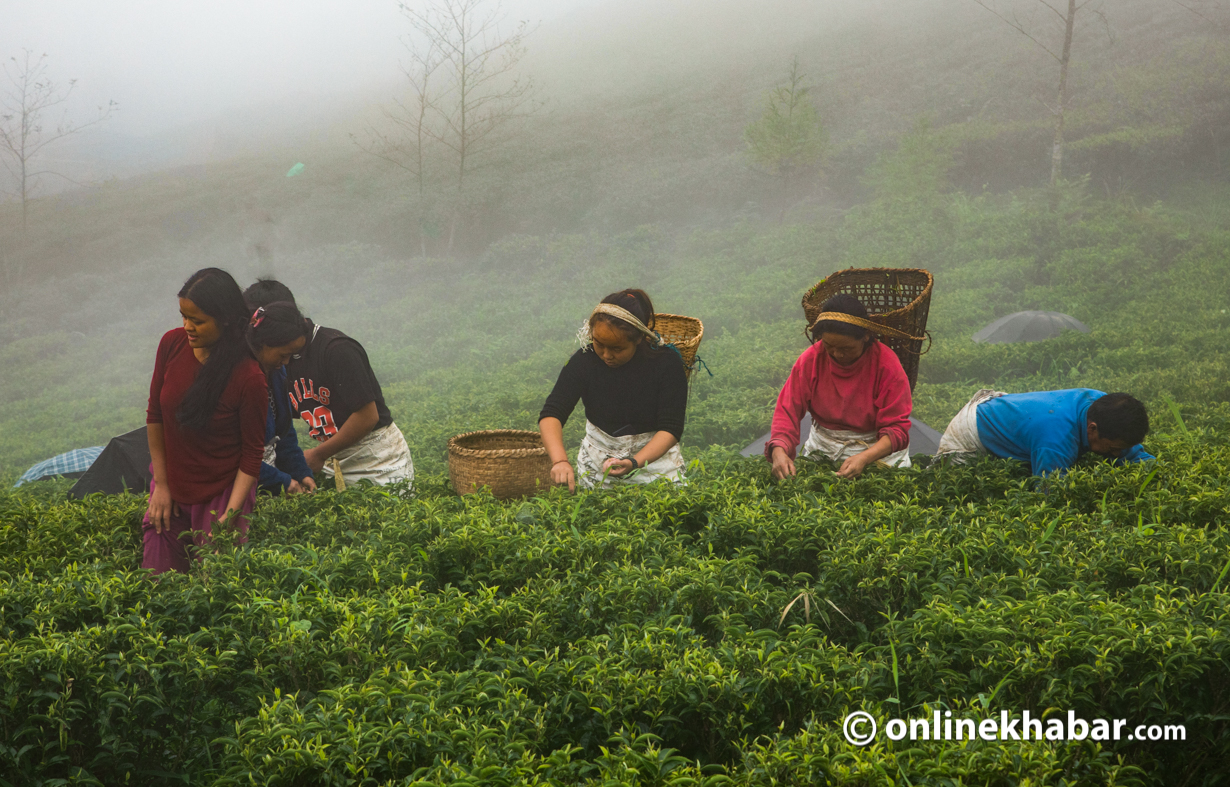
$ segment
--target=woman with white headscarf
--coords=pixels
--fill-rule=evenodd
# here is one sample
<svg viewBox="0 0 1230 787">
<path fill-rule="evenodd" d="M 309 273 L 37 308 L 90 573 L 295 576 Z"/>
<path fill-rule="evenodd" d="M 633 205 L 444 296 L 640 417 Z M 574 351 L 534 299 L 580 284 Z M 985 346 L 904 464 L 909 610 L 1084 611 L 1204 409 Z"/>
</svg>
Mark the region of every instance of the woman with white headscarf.
<svg viewBox="0 0 1230 787">
<path fill-rule="evenodd" d="M 613 483 L 647 483 L 662 478 L 678 483 L 683 481 L 683 460 L 678 444 L 683 430 L 687 400 L 687 380 L 681 356 L 654 332 L 654 308 L 648 295 L 640 289 L 627 289 L 607 296 L 591 314 L 583 331 L 587 343 L 569 359 L 542 409 L 539 423 L 542 439 L 552 461 L 551 480 L 575 490 L 577 480 L 586 487 Z M 563 441 L 563 427 L 579 400 L 586 406 L 586 435 L 578 453 L 576 475 L 568 460 Z"/>
</svg>

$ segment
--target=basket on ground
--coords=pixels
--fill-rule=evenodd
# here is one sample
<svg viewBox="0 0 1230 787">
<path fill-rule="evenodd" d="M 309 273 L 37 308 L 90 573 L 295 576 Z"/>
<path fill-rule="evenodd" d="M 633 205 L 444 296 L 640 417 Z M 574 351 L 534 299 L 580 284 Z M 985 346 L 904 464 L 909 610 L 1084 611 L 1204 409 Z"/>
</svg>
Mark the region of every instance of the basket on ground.
<svg viewBox="0 0 1230 787">
<path fill-rule="evenodd" d="M 881 340 L 895 352 L 902 364 L 913 390 L 917 378 L 919 357 L 922 353 L 933 283 L 933 276 L 924 269 L 872 268 L 839 271 L 822 280 L 804 295 L 802 302 L 809 329 L 814 323 L 824 301 L 842 292 L 856 297 L 866 308 L 869 320 L 917 338 L 909 339 L 882 335 Z M 811 336 L 813 342 L 820 337 Z"/>
<path fill-rule="evenodd" d="M 471 494 L 487 486 L 496 498 L 502 500 L 524 496 L 547 490 L 551 485 L 550 479 L 551 461 L 538 432 L 517 430 L 487 430 L 459 434 L 448 441 L 449 475 L 453 487 L 459 495 Z"/>
<path fill-rule="evenodd" d="M 664 341 L 675 346 L 682 357 L 686 372 L 690 376 L 697 351 L 703 336 L 703 325 L 698 318 L 662 313 L 654 313 L 654 330 L 661 335 Z"/>
</svg>

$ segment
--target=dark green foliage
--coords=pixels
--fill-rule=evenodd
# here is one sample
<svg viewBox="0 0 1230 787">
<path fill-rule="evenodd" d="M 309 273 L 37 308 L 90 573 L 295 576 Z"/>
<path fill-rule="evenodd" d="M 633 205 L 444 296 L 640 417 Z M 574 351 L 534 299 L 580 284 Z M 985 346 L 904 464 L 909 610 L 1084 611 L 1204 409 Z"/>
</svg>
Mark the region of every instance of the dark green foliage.
<svg viewBox="0 0 1230 787">
<path fill-rule="evenodd" d="M 415 497 L 367 486 L 261 503 L 248 546 L 209 556 L 189 575 L 151 580 L 138 571 L 140 498 L 123 496 L 67 502 L 53 494 L 0 494 L 4 565 L 0 580 L 0 778 L 11 784 L 389 784 L 393 783 L 584 784 L 959 783 L 1135 784 L 1182 781 L 1213 783 L 1230 751 L 1224 720 L 1230 700 L 1227 493 L 1219 480 L 1230 449 L 1207 425 L 1226 421 L 1225 408 L 1203 408 L 1185 416 L 1190 433 L 1157 440 L 1158 463 L 1120 469 L 1089 462 L 1041 492 L 1014 463 L 989 460 L 962 469 L 941 464 L 841 481 L 827 463 L 804 463 L 797 479 L 771 484 L 765 462 L 708 455 L 684 489 L 656 487 L 499 503 L 486 496 L 454 497 L 439 478 L 421 478 Z M 974 718 L 1027 709 L 1187 726 L 1185 743 L 880 742 L 857 750 L 840 737 L 843 716 L 861 707 L 879 718 L 929 716 L 936 707 Z M 810 593 L 809 624 L 798 602 L 778 627 L 783 608 L 802 591 Z"/>
</svg>

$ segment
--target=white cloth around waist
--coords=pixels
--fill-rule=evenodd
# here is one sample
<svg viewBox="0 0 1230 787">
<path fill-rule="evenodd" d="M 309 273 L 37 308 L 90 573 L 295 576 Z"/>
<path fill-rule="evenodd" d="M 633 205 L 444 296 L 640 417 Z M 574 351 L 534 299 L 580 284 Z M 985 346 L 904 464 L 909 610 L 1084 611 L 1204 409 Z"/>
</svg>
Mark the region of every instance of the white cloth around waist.
<svg viewBox="0 0 1230 787">
<path fill-rule="evenodd" d="M 878 432 L 859 432 L 844 430 L 831 430 L 817 424 L 813 419 L 811 431 L 800 453 L 804 457 L 814 458 L 821 457 L 840 463 L 846 459 L 858 454 L 875 444 L 879 439 Z M 891 467 L 911 467 L 908 440 L 906 446 L 878 460 Z"/>
<path fill-rule="evenodd" d="M 607 458 L 621 458 L 633 456 L 650 442 L 657 432 L 649 432 L 630 436 L 614 437 L 587 421 L 586 433 L 577 455 L 577 472 L 579 484 L 587 488 L 593 488 L 601 483 L 606 487 L 616 483 L 646 484 L 663 478 L 679 485 L 686 481 L 683 473 L 684 463 L 678 442 L 659 458 L 627 476 L 607 476 L 603 483 L 603 464 Z"/>
<path fill-rule="evenodd" d="M 379 486 L 406 480 L 413 480 L 414 469 L 409 449 L 404 436 L 394 423 L 382 428 L 375 429 L 358 442 L 334 455 L 339 462 L 343 478 L 348 485 L 366 478 Z M 332 458 L 323 465 L 326 477 L 333 478 Z"/>
<path fill-rule="evenodd" d="M 954 417 L 943 433 L 936 453 L 937 457 L 950 455 L 953 461 L 959 462 L 976 455 L 987 453 L 978 435 L 977 422 L 977 407 L 984 402 L 1006 394 L 1004 392 L 988 389 L 979 389 Z"/>
</svg>

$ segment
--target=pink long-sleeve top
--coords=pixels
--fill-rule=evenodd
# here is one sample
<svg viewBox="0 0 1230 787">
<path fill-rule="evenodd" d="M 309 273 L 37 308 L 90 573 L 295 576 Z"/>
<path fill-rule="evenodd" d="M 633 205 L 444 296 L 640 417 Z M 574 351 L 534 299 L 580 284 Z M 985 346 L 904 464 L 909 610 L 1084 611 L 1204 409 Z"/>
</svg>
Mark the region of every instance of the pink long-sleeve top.
<svg viewBox="0 0 1230 787">
<path fill-rule="evenodd" d="M 908 444 L 912 398 L 908 379 L 898 358 L 890 348 L 877 341 L 872 343 L 858 360 L 848 366 L 839 365 L 824 351 L 823 342 L 816 342 L 799 357 L 778 397 L 772 424 L 771 437 L 765 448 L 765 456 L 771 459 L 773 446 L 781 446 L 793 459 L 799 442 L 801 421 L 805 412 L 810 412 L 814 423 L 828 429 L 875 433 L 889 438 L 894 453 Z"/>
</svg>

